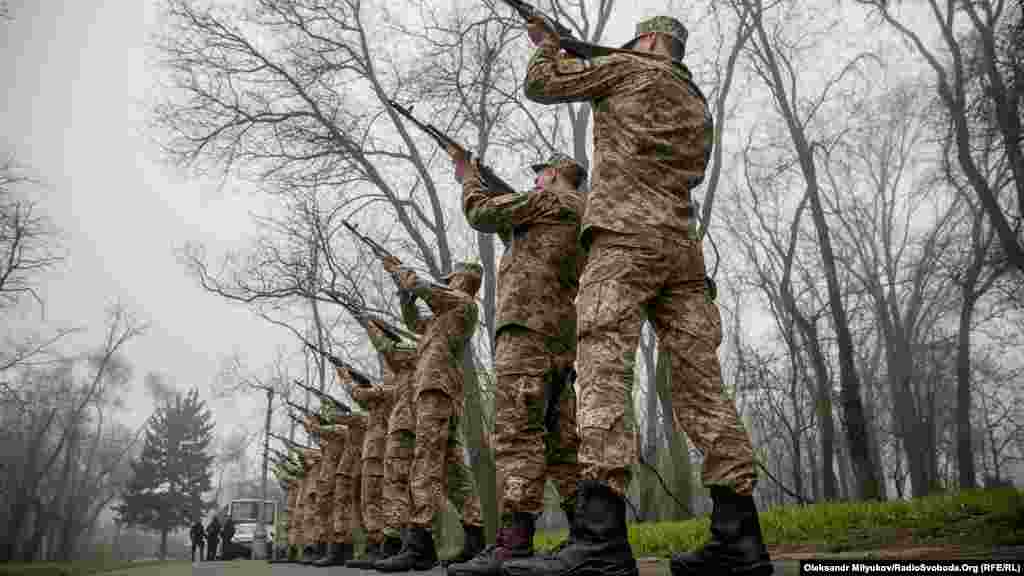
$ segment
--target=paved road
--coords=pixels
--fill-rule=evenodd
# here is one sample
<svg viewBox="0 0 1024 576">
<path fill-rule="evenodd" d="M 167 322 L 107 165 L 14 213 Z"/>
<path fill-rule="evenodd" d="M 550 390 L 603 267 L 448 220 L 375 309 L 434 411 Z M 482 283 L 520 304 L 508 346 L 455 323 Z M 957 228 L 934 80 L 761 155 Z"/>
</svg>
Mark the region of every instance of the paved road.
<svg viewBox="0 0 1024 576">
<path fill-rule="evenodd" d="M 197 563 L 192 565 L 192 576 L 367 576 L 371 575 L 378 576 L 382 574 L 375 571 L 354 569 L 341 567 L 321 568 L 311 567 L 294 564 L 280 564 L 270 565 L 263 561 L 234 561 L 228 562 Z M 993 549 L 980 554 L 953 554 L 949 556 L 941 553 L 935 554 L 924 554 L 916 557 L 937 559 L 968 558 L 990 561 L 1024 561 L 1024 546 L 1015 546 Z M 640 576 L 669 576 L 668 560 L 652 559 L 639 559 Z M 794 560 L 775 561 L 775 576 L 799 576 L 799 562 Z M 850 552 L 843 554 L 821 555 L 821 558 L 842 559 L 862 559 L 881 556 L 870 553 L 859 553 Z M 406 573 L 402 576 L 446 576 L 446 572 L 440 567 L 430 571 Z"/>
<path fill-rule="evenodd" d="M 379 576 L 383 573 L 369 570 L 352 569 L 342 567 L 318 568 L 292 564 L 279 564 L 271 565 L 264 562 L 248 561 L 218 562 L 193 564 L 192 576 L 219 576 L 226 574 L 241 576 Z M 640 576 L 669 576 L 668 562 L 664 560 L 639 560 Z M 776 576 L 797 576 L 799 572 L 798 562 L 776 562 Z M 440 567 L 430 571 L 403 573 L 403 576 L 445 576 L 446 572 Z"/>
</svg>

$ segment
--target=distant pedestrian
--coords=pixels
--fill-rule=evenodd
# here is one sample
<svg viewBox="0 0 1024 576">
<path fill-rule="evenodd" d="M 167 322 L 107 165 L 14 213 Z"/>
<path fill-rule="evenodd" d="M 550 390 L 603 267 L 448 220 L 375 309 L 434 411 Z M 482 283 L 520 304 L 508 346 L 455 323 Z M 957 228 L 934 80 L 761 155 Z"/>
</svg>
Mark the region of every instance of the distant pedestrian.
<svg viewBox="0 0 1024 576">
<path fill-rule="evenodd" d="M 199 560 L 202 561 L 203 557 L 205 537 L 204 529 L 200 521 L 197 519 L 190 529 L 190 536 L 192 547 L 192 561 L 196 563 L 196 551 L 199 550 Z"/>
<path fill-rule="evenodd" d="M 229 560 L 233 559 L 233 546 L 232 541 L 235 534 L 235 526 L 232 518 L 228 517 L 223 525 L 221 529 L 221 556 L 222 560 Z"/>
<path fill-rule="evenodd" d="M 206 530 L 207 542 L 207 561 L 213 561 L 216 559 L 221 529 L 221 526 L 217 517 L 215 516 L 207 526 Z"/>
</svg>

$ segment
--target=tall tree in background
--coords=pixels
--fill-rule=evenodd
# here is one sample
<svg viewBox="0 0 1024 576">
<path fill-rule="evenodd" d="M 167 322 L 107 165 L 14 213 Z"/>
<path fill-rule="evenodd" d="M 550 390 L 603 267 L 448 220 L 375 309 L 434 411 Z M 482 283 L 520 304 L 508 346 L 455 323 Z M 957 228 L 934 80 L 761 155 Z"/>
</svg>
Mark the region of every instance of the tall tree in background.
<svg viewBox="0 0 1024 576">
<path fill-rule="evenodd" d="M 159 532 L 161 536 L 160 558 L 165 558 L 167 550 L 167 534 L 173 530 L 189 526 L 203 512 L 215 504 L 202 501 L 202 494 L 212 488 L 211 464 L 214 458 L 207 453 L 214 428 L 212 415 L 203 401 L 199 400 L 197 389 L 192 389 L 186 396 L 178 395 L 158 409 L 148 424 L 142 455 L 132 463 L 133 477 L 122 497 L 122 503 L 115 508 L 120 521 L 130 526 L 139 526 Z"/>
</svg>

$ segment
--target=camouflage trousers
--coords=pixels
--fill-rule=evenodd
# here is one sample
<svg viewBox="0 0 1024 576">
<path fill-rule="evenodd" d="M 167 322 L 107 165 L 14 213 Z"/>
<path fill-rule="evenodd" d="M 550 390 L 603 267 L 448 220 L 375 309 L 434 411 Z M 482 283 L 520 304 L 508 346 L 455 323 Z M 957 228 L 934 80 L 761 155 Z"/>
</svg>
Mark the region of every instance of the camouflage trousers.
<svg viewBox="0 0 1024 576">
<path fill-rule="evenodd" d="M 332 516 L 333 542 L 344 543 L 351 543 L 356 528 L 361 526 L 362 520 L 360 512 L 361 492 L 361 476 L 356 476 L 337 474 L 334 493 L 334 507 Z"/>
<path fill-rule="evenodd" d="M 717 350 L 722 338 L 720 313 L 707 291 L 701 242 L 686 239 L 628 235 L 595 230 L 577 300 L 580 403 L 579 418 L 583 434 L 579 454 L 583 477 L 607 482 L 615 490 L 624 494 L 629 481 L 629 468 L 637 459 L 633 425 L 626 416 L 626 403 L 631 401 L 634 359 L 643 320 L 649 319 L 670 359 L 673 419 L 703 454 L 703 485 L 727 485 L 741 494 L 750 494 L 757 480 L 749 436 L 739 418 L 734 404 L 724 392 Z"/>
<path fill-rule="evenodd" d="M 315 531 L 311 536 L 316 542 L 329 542 L 332 535 L 332 525 L 334 502 L 334 495 L 335 485 L 334 478 L 319 477 L 316 481 L 317 485 L 316 518 Z"/>
<path fill-rule="evenodd" d="M 385 525 L 383 532 L 388 537 L 400 537 L 400 531 L 407 523 L 411 507 L 411 497 L 409 487 L 409 478 L 415 444 L 415 434 L 408 430 L 396 430 L 389 433 L 386 439 L 385 456 L 385 473 L 382 498 Z"/>
<path fill-rule="evenodd" d="M 440 511 L 445 493 L 460 514 L 463 525 L 482 526 L 480 503 L 475 481 L 464 461 L 465 453 L 459 430 L 459 419 L 453 399 L 440 390 L 426 390 L 419 394 L 414 408 L 416 425 L 415 445 L 410 476 L 411 510 L 409 525 L 430 529 L 434 516 Z"/>
<path fill-rule="evenodd" d="M 408 525 L 411 507 L 410 476 L 415 446 L 415 433 L 407 430 L 397 430 L 390 433 L 387 437 L 382 497 L 383 503 L 383 535 L 391 537 L 400 537 L 402 528 Z M 447 469 L 448 483 L 445 491 L 448 499 L 459 512 L 463 514 L 463 522 L 467 522 L 465 513 L 475 514 L 479 517 L 479 501 L 470 483 L 473 482 L 471 472 L 462 460 L 455 458 Z M 467 493 L 471 494 L 470 505 L 466 507 Z"/>
<path fill-rule="evenodd" d="M 309 544 L 318 542 L 318 517 L 317 513 L 318 509 L 318 494 L 312 489 L 302 503 L 302 529 L 304 544 Z"/>
<path fill-rule="evenodd" d="M 362 461 L 362 481 L 361 490 L 362 516 L 369 543 L 379 543 L 383 541 L 384 520 L 383 505 L 384 465 L 380 459 L 374 458 Z"/>
<path fill-rule="evenodd" d="M 545 480 L 550 476 L 563 500 L 569 498 L 575 491 L 579 477 L 578 450 L 580 439 L 577 429 L 575 391 L 571 382 L 565 381 L 566 370 L 572 367 L 576 352 L 557 342 L 547 342 L 543 335 L 522 327 L 505 327 L 497 336 L 495 359 L 497 382 L 495 393 L 495 419 L 493 440 L 500 498 L 499 509 L 502 514 L 517 512 L 539 514 L 543 512 Z"/>
</svg>

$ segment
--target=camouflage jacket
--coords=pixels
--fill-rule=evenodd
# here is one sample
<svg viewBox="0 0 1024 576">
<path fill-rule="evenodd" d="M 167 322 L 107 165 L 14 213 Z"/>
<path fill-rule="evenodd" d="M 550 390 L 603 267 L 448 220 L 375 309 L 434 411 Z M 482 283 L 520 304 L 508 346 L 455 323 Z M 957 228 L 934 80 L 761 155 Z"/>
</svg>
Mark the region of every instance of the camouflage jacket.
<svg viewBox="0 0 1024 576">
<path fill-rule="evenodd" d="M 370 459 L 383 459 L 388 425 L 388 419 L 394 399 L 394 386 L 388 383 L 383 385 L 366 387 L 367 386 L 355 387 L 352 392 L 353 399 L 365 407 L 368 412 L 368 426 L 364 437 L 361 456 L 363 460 Z"/>
<path fill-rule="evenodd" d="M 589 245 L 589 232 L 593 228 L 658 237 L 692 238 L 696 231 L 689 191 L 702 182 L 712 149 L 714 125 L 705 99 L 685 66 L 666 57 L 652 54 L 614 54 L 585 63 L 574 58 L 559 58 L 558 40 L 549 36 L 541 44 L 529 62 L 524 88 L 527 98 L 542 104 L 591 101 L 594 116 L 592 189 L 588 196 L 582 231 L 584 243 Z"/>
<path fill-rule="evenodd" d="M 557 352 L 576 350 L 576 314 L 574 302 L 578 291 L 578 281 L 583 262 L 583 255 L 577 240 L 585 201 L 581 193 L 558 184 L 528 192 L 494 194 L 486 188 L 475 163 L 470 163 L 464 176 L 462 203 L 469 224 L 478 231 L 497 233 L 506 245 L 500 263 L 497 278 L 496 333 L 511 325 L 528 328 L 560 343 L 564 349 Z"/>
<path fill-rule="evenodd" d="M 339 461 L 335 470 L 335 475 L 352 476 L 359 476 L 361 468 L 361 461 L 365 437 L 368 426 L 368 419 L 366 415 L 357 413 L 339 415 L 337 421 L 348 428 L 348 444 Z"/>
<path fill-rule="evenodd" d="M 388 381 L 392 392 L 390 412 L 388 412 L 386 434 L 402 430 L 414 430 L 414 425 L 411 408 L 412 401 L 413 381 L 418 355 L 417 343 L 404 340 L 397 342 L 386 336 L 373 322 L 367 324 L 367 332 L 373 345 L 383 358 Z"/>
<path fill-rule="evenodd" d="M 464 382 L 462 358 L 466 347 L 476 330 L 479 312 L 474 298 L 469 294 L 420 278 L 414 271 L 403 268 L 398 271 L 401 288 L 424 301 L 433 313 L 432 317 L 422 318 L 411 299 L 402 301 L 402 310 L 405 323 L 412 330 L 422 335 L 418 346 L 420 352 L 414 378 L 414 401 L 423 391 L 436 390 L 443 392 L 453 399 L 457 410 L 461 407 L 464 390 Z"/>
<path fill-rule="evenodd" d="M 320 479 L 326 481 L 333 477 L 333 471 L 343 454 L 349 442 L 345 428 L 335 425 L 326 426 L 311 422 L 307 428 L 318 435 L 323 460 L 319 475 Z"/>
</svg>

